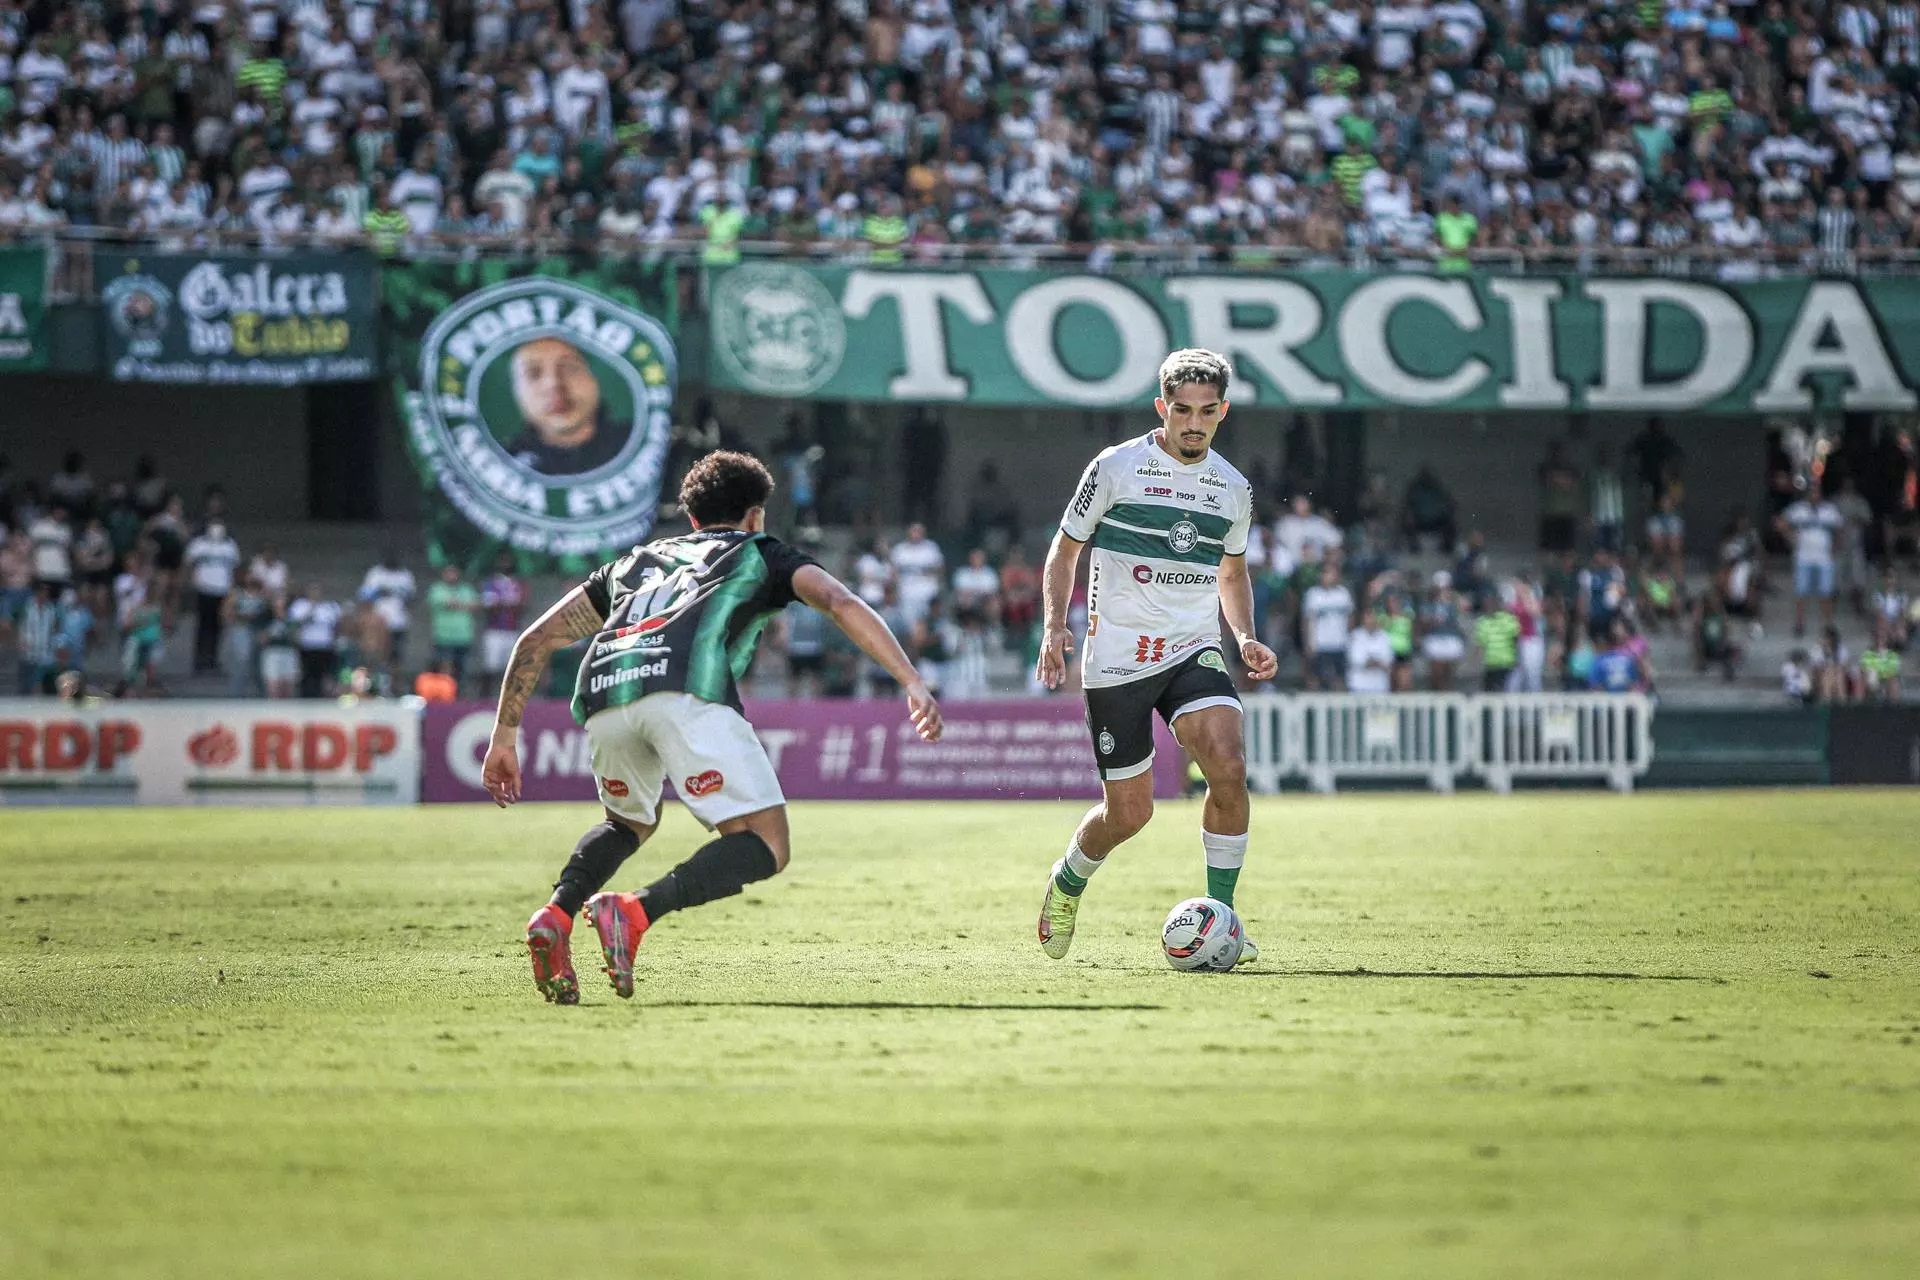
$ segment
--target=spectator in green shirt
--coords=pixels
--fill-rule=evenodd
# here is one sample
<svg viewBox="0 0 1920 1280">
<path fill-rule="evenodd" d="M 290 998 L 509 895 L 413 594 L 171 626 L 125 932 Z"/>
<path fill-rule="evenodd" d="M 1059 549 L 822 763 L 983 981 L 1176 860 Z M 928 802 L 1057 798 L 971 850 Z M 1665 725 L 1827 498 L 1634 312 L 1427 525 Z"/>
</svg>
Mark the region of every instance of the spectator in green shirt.
<svg viewBox="0 0 1920 1280">
<path fill-rule="evenodd" d="M 1445 199 L 1443 211 L 1434 220 L 1435 235 L 1440 249 L 1439 267 L 1442 272 L 1464 272 L 1471 266 L 1467 253 L 1474 245 L 1479 229 L 1478 219 L 1471 213 L 1464 211 L 1458 195 L 1450 195 Z"/>
<path fill-rule="evenodd" d="M 1869 693 L 1877 694 L 1880 699 L 1890 702 L 1898 701 L 1901 696 L 1901 656 L 1899 652 L 1888 647 L 1878 645 L 1862 653 L 1859 663 Z"/>
<path fill-rule="evenodd" d="M 477 590 L 463 579 L 460 567 L 449 563 L 442 569 L 440 579 L 427 590 L 427 601 L 434 661 L 447 663 L 456 682 L 463 684 L 469 655 L 476 638 L 480 603 Z"/>
<path fill-rule="evenodd" d="M 1521 626 L 1515 614 L 1502 604 L 1479 617 L 1475 624 L 1475 639 L 1482 652 L 1483 664 L 1483 691 L 1488 692 L 1505 692 L 1518 660 L 1518 644 Z"/>
</svg>

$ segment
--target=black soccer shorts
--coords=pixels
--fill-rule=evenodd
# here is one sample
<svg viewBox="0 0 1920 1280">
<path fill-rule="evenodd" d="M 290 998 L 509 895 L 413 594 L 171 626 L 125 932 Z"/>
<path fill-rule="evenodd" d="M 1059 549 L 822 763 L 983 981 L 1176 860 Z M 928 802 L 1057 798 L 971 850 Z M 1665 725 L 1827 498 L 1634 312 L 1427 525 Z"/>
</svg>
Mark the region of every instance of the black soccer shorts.
<svg viewBox="0 0 1920 1280">
<path fill-rule="evenodd" d="M 1153 716 L 1156 711 L 1170 726 L 1180 714 L 1212 706 L 1241 705 L 1219 649 L 1209 647 L 1151 674 L 1118 685 L 1086 689 L 1087 718 L 1101 779 L 1111 781 L 1135 777 L 1151 769 L 1154 757 Z"/>
</svg>

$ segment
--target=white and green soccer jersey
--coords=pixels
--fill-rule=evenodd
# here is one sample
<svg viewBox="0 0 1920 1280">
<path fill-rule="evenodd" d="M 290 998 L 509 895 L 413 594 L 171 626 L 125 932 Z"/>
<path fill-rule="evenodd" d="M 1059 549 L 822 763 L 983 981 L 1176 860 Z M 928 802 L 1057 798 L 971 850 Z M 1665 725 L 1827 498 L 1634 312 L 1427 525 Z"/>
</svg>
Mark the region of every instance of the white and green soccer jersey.
<svg viewBox="0 0 1920 1280">
<path fill-rule="evenodd" d="M 1157 445 L 1154 432 L 1105 450 L 1089 465 L 1060 525 L 1067 537 L 1090 544 L 1089 623 L 1082 654 L 1082 685 L 1091 688 L 1121 684 L 1147 675 L 1220 640 L 1218 581 L 1222 558 L 1246 552 L 1252 505 L 1251 487 L 1239 472 L 1214 452 L 1195 464 L 1183 464 Z"/>
</svg>

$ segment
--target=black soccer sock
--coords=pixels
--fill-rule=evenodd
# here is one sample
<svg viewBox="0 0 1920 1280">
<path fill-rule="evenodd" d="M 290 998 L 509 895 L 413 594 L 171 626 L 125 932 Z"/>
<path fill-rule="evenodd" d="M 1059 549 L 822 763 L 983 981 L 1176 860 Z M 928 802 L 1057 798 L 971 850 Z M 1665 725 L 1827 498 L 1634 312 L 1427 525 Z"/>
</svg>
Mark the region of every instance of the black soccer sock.
<svg viewBox="0 0 1920 1280">
<path fill-rule="evenodd" d="M 596 825 L 582 836 L 554 888 L 552 902 L 572 917 L 579 912 L 587 899 L 602 888 L 640 844 L 640 837 L 627 826 L 609 821 Z"/>
<path fill-rule="evenodd" d="M 740 893 L 746 884 L 770 878 L 779 870 L 772 851 L 763 838 L 749 830 L 719 837 L 703 846 L 681 864 L 642 891 L 643 902 L 649 921 L 657 921 L 662 915 Z"/>
</svg>

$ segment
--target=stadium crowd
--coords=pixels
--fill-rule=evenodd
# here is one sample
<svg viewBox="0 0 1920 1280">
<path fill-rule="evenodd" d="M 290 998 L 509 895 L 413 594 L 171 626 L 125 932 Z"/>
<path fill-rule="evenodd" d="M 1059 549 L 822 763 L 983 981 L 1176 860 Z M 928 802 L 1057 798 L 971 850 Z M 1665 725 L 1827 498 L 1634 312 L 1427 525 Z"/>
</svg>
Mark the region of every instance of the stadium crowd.
<svg viewBox="0 0 1920 1280">
<path fill-rule="evenodd" d="M 1637 250 L 1659 262 L 1706 261 L 1727 276 L 1856 265 L 1920 246 L 1920 7 L 1909 0 L 1640 0 L 1606 3 L 1439 0 L 682 0 L 151 0 L 63 5 L 4 0 L 0 8 L 0 231 L 94 227 L 188 244 L 213 237 L 371 244 L 388 253 L 436 239 L 643 244 L 703 240 L 708 261 L 730 262 L 745 242 L 888 261 L 964 248 L 1085 246 L 1097 261 L 1158 246 L 1216 252 L 1255 262 L 1301 256 L 1466 264 L 1467 254 L 1574 255 Z"/>
<path fill-rule="evenodd" d="M 1813 644 L 1792 652 L 1780 675 L 1785 694 L 1807 702 L 1899 697 L 1902 654 L 1920 617 L 1895 556 L 1920 526 L 1915 466 L 1905 471 L 1905 505 L 1884 521 L 1844 478 L 1822 491 L 1841 455 L 1784 442 L 1776 450 L 1764 522 L 1735 515 L 1712 543 L 1689 543 L 1679 512 L 1682 452 L 1656 424 L 1635 440 L 1628 472 L 1604 448 L 1577 462 L 1578 446 L 1556 441 L 1538 468 L 1539 567 L 1495 572 L 1481 533 L 1460 523 L 1455 500 L 1431 469 L 1421 468 L 1397 494 L 1377 474 L 1356 508 L 1338 523 L 1304 495 L 1273 503 L 1267 497 L 1311 486 L 1253 467 L 1258 506 L 1248 550 L 1260 636 L 1283 657 L 1282 687 L 1379 693 L 1426 689 L 1653 691 L 1650 634 L 1688 636 L 1694 669 L 1734 678 L 1771 597 L 1792 593 L 1795 638 L 1815 627 Z M 529 610 L 531 586 L 506 553 L 476 582 L 448 565 L 423 586 L 391 549 L 340 600 L 294 570 L 271 543 L 242 547 L 229 523 L 225 491 L 210 484 L 191 509 L 151 458 L 137 459 L 125 480 L 98 484 L 78 453 L 43 482 L 15 476 L 0 457 L 0 640 L 14 654 L 17 695 L 85 692 L 85 671 L 112 671 L 107 690 L 120 697 L 165 695 L 160 669 L 171 645 L 192 654 L 193 692 L 242 697 L 490 696 Z M 937 536 L 917 520 L 898 539 L 871 534 L 838 559 L 827 551 L 806 473 L 820 453 L 793 424 L 782 450 L 795 483 L 782 519 L 792 540 L 824 557 L 877 610 L 944 697 L 982 697 L 1030 677 L 1040 637 L 1041 552 L 993 473 L 982 471 L 964 516 Z M 885 677 L 814 611 L 796 604 L 782 617 L 762 679 L 787 696 L 873 696 L 887 693 Z M 1070 624 L 1083 633 L 1088 606 L 1084 576 L 1073 594 Z M 573 663 L 556 660 L 548 693 L 567 696 Z M 1645 520 L 1628 530 L 1629 501 Z"/>
<path fill-rule="evenodd" d="M 137 460 L 128 479 L 97 486 L 82 455 L 72 452 L 46 484 L 16 478 L 0 455 L 0 638 L 14 651 L 16 696 L 88 696 L 87 672 L 105 667 L 114 673 L 106 691 L 117 697 L 166 695 L 160 672 L 170 644 L 191 648 L 191 675 L 223 678 L 217 691 L 231 697 L 370 697 L 408 690 L 434 700 L 481 693 L 504 668 L 522 624 L 527 591 L 511 556 L 503 555 L 477 586 L 449 565 L 423 590 L 395 552 L 385 552 L 348 600 L 332 600 L 318 581 L 301 581 L 270 541 L 243 551 L 229 524 L 225 490 L 209 484 L 194 510 L 149 457 Z M 427 626 L 425 667 L 408 682 L 409 634 L 422 607 Z"/>
</svg>

